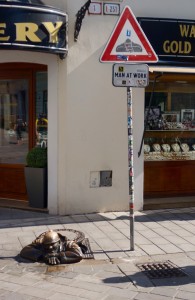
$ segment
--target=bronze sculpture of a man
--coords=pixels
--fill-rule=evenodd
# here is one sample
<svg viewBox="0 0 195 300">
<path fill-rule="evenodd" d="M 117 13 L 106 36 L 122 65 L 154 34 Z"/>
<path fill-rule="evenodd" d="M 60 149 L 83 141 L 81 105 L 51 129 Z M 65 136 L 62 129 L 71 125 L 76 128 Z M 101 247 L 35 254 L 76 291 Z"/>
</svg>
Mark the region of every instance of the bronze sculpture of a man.
<svg viewBox="0 0 195 300">
<path fill-rule="evenodd" d="M 75 263 L 81 261 L 86 250 L 86 246 L 73 240 L 73 241 L 68 240 L 66 237 L 52 230 L 49 230 L 34 240 L 31 244 L 26 246 L 21 250 L 20 254 L 23 258 L 38 262 L 44 261 L 46 263 L 52 265 L 71 263 Z"/>
</svg>

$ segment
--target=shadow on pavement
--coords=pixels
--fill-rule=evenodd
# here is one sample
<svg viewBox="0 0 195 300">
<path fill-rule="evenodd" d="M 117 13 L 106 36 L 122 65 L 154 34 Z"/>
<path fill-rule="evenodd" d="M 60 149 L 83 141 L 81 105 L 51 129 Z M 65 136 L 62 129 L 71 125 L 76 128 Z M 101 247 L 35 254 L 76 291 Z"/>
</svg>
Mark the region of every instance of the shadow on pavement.
<svg viewBox="0 0 195 300">
<path fill-rule="evenodd" d="M 195 266 L 187 266 L 185 267 L 180 268 L 186 275 L 187 276 L 179 277 L 163 278 L 155 279 L 151 279 L 146 276 L 143 272 L 137 272 L 133 274 L 128 275 L 128 273 L 124 276 L 123 277 L 117 276 L 103 279 L 104 284 L 109 284 L 120 283 L 129 282 L 133 283 L 136 287 L 149 287 L 166 286 L 168 287 L 173 286 L 177 286 L 195 283 Z"/>
</svg>

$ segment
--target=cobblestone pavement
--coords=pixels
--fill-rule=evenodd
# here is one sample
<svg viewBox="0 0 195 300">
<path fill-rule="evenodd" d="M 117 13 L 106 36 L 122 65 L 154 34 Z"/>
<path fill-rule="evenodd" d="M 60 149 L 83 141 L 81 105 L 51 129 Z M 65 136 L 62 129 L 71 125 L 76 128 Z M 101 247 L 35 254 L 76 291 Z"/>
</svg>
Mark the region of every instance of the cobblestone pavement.
<svg viewBox="0 0 195 300">
<path fill-rule="evenodd" d="M 62 216 L 53 216 L 43 213 L 32 212 L 13 209 L 0 208 L 0 299 L 15 300 L 38 300 L 42 299 L 61 300 L 91 299 L 96 300 L 123 300 L 128 299 L 143 300 L 195 299 L 195 208 L 183 209 L 174 209 L 138 212 L 135 213 L 135 251 L 130 251 L 130 229 L 128 212 L 118 212 Z M 89 240 L 95 259 L 84 259 L 80 263 L 68 265 L 52 266 L 22 260 L 18 254 L 23 247 L 30 243 L 40 234 L 49 229 L 72 229 L 82 231 Z M 151 279 L 137 266 L 140 265 L 159 262 L 164 264 L 168 261 L 176 265 L 176 270 L 181 271 L 183 276 L 162 278 Z"/>
</svg>

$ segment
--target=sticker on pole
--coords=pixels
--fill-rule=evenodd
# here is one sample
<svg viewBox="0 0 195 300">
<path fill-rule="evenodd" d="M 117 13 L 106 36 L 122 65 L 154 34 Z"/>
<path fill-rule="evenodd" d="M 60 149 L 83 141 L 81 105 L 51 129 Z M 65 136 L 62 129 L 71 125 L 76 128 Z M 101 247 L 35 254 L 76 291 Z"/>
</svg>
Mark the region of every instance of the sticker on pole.
<svg viewBox="0 0 195 300">
<path fill-rule="evenodd" d="M 149 70 L 148 65 L 144 64 L 132 64 L 118 63 L 113 65 L 113 69 L 112 80 L 113 85 L 117 87 L 138 87 L 143 88 L 147 86 L 148 86 L 149 80 Z"/>
<path fill-rule="evenodd" d="M 131 62 L 150 63 L 154 63 L 158 61 L 158 58 L 155 52 L 147 38 L 144 33 L 141 27 L 136 18 L 129 7 L 126 6 L 123 11 L 116 25 L 100 58 L 100 62 L 119 62 L 126 61 Z"/>
</svg>

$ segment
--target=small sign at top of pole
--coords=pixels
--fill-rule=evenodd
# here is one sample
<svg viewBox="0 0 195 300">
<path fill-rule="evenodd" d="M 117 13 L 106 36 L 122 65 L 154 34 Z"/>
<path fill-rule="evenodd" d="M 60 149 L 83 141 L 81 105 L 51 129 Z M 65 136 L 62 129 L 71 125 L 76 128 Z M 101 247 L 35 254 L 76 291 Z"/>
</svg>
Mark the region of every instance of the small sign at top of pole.
<svg viewBox="0 0 195 300">
<path fill-rule="evenodd" d="M 131 7 L 126 6 L 121 14 L 115 27 L 100 58 L 100 62 L 104 63 L 108 62 L 115 63 L 119 62 L 134 63 L 155 63 L 159 60 L 155 52 L 143 31 L 141 27 L 133 13 L 130 8 Z"/>
<path fill-rule="evenodd" d="M 113 85 L 117 87 L 136 87 L 143 88 L 148 86 L 149 82 L 149 69 L 148 65 L 144 64 L 133 64 L 117 63 L 113 65 L 112 80 Z"/>
</svg>

